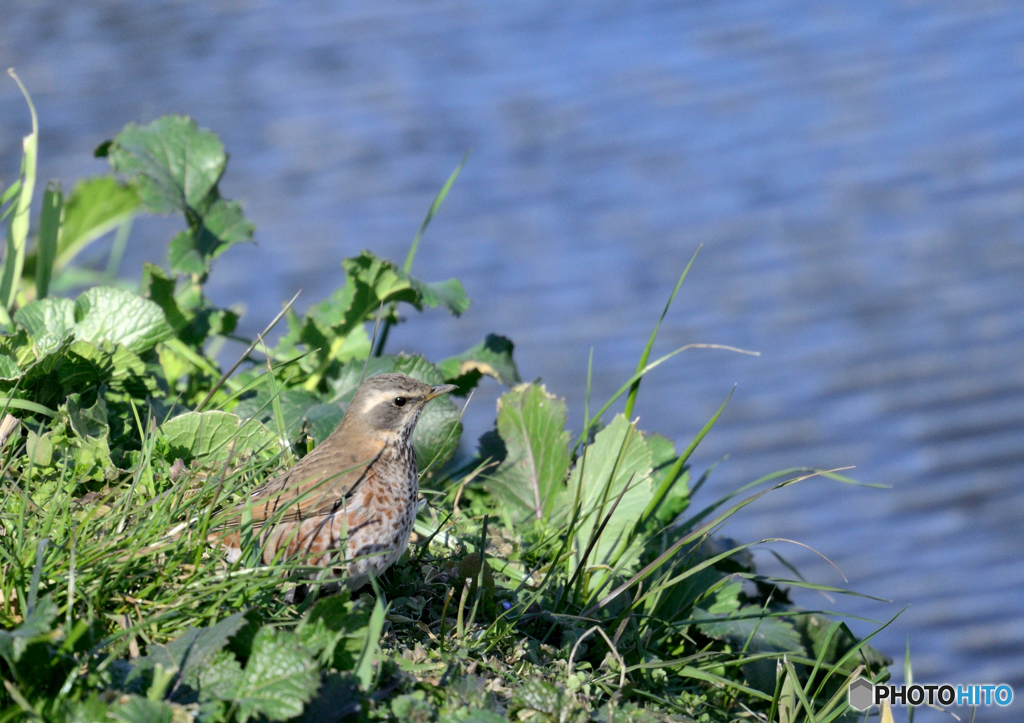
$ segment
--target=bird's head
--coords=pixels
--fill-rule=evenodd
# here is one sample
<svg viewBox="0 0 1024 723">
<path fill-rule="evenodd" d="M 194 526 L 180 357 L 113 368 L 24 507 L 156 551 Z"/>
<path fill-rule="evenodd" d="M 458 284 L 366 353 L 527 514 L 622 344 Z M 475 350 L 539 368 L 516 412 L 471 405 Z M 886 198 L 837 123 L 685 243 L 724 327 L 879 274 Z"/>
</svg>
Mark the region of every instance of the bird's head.
<svg viewBox="0 0 1024 723">
<path fill-rule="evenodd" d="M 430 400 L 457 389 L 456 385 L 446 384 L 433 386 L 399 373 L 386 373 L 366 379 L 358 389 L 349 407 L 347 414 L 353 414 L 371 430 L 388 440 L 404 439 L 411 433 L 424 407 Z"/>
</svg>

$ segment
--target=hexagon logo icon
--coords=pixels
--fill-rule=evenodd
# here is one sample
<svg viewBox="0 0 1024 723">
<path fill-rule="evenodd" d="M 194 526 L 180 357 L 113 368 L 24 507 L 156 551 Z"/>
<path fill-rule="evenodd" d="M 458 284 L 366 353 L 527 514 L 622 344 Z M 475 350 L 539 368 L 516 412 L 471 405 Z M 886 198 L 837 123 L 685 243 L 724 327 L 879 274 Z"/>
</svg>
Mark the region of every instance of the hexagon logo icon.
<svg viewBox="0 0 1024 723">
<path fill-rule="evenodd" d="M 864 711 L 872 705 L 874 685 L 869 681 L 861 677 L 849 684 L 848 693 L 848 700 L 851 707 L 858 711 Z"/>
</svg>

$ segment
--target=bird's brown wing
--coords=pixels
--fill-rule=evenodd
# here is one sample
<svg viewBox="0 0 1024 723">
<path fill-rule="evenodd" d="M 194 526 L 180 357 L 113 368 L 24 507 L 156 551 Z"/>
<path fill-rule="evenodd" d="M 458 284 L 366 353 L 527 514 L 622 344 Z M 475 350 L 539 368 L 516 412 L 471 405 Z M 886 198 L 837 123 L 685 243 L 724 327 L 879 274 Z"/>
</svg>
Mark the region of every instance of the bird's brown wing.
<svg viewBox="0 0 1024 723">
<path fill-rule="evenodd" d="M 382 453 L 385 445 L 375 440 L 366 440 L 357 445 L 350 443 L 342 445 L 323 443 L 289 470 L 260 486 L 250 495 L 251 512 L 254 525 L 259 526 L 268 521 L 281 522 L 298 520 L 332 512 L 345 505 L 345 500 L 366 477 L 369 469 Z M 239 514 L 227 521 L 227 526 L 239 523 L 242 511 L 246 504 L 235 507 Z"/>
</svg>

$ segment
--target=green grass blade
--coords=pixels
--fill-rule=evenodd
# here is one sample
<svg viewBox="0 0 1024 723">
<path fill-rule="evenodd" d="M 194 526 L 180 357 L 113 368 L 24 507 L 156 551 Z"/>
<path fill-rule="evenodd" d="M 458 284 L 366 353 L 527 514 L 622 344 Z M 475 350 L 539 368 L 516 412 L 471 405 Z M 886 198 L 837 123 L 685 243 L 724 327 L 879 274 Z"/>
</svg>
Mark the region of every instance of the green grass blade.
<svg viewBox="0 0 1024 723">
<path fill-rule="evenodd" d="M 693 255 L 680 276 L 656 324 L 642 353 L 637 366 L 637 372 L 641 371 L 647 364 L 650 354 L 661 325 L 669 310 L 701 248 L 699 245 L 698 248 Z M 637 379 L 632 385 L 625 406 L 624 414 L 629 420 L 631 417 L 641 380 Z"/>
<path fill-rule="evenodd" d="M 581 433 L 574 444 L 574 449 L 587 437 L 592 426 L 622 395 L 628 392 L 634 382 L 642 378 L 647 373 L 679 354 L 687 350 L 700 348 L 726 350 L 758 357 L 761 353 L 725 345 L 698 343 L 693 343 L 682 346 L 650 363 L 630 377 L 606 402 L 592 417 L 590 422 Z"/>
<path fill-rule="evenodd" d="M 8 312 L 15 304 L 24 264 L 25 248 L 29 227 L 31 202 L 36 178 L 38 142 L 38 121 L 34 105 L 26 88 L 13 70 L 9 69 L 8 74 L 15 80 L 25 99 L 30 111 L 32 132 L 23 138 L 23 152 L 21 174 L 21 185 L 15 209 L 8 224 L 6 253 L 4 261 L 3 273 L 0 279 L 0 302 Z"/>
<path fill-rule="evenodd" d="M 411 244 L 402 268 L 406 273 L 410 273 L 422 237 L 434 216 L 439 209 L 462 170 L 468 159 L 471 151 L 467 151 L 458 165 L 435 197 Z"/>
<path fill-rule="evenodd" d="M 383 602 L 383 597 L 375 581 L 374 588 L 376 595 L 376 601 L 369 622 L 363 647 L 354 669 L 355 675 L 359 680 L 363 689 L 367 691 L 371 690 L 374 681 L 373 660 L 376 655 L 387 609 Z"/>
<path fill-rule="evenodd" d="M 711 418 L 702 428 L 669 470 L 638 522 L 637 529 L 641 528 L 646 521 L 653 515 L 677 479 L 684 466 L 696 448 L 715 424 L 731 398 L 735 389 L 735 385 L 723 403 Z"/>
<path fill-rule="evenodd" d="M 63 195 L 60 182 L 52 179 L 47 185 L 44 195 L 40 223 L 35 276 L 36 298 L 41 299 L 46 297 L 48 292 L 59 242 L 63 209 Z"/>
</svg>

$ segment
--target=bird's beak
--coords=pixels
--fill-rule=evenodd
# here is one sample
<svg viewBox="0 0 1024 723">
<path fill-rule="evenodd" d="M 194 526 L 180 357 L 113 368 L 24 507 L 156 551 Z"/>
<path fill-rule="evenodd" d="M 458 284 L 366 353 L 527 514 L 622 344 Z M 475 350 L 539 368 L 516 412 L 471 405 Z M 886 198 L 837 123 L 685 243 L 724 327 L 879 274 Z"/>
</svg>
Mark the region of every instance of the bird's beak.
<svg viewBox="0 0 1024 723">
<path fill-rule="evenodd" d="M 432 391 L 424 397 L 424 401 L 428 401 L 442 395 L 458 389 L 457 385 L 449 384 L 432 386 Z"/>
</svg>

